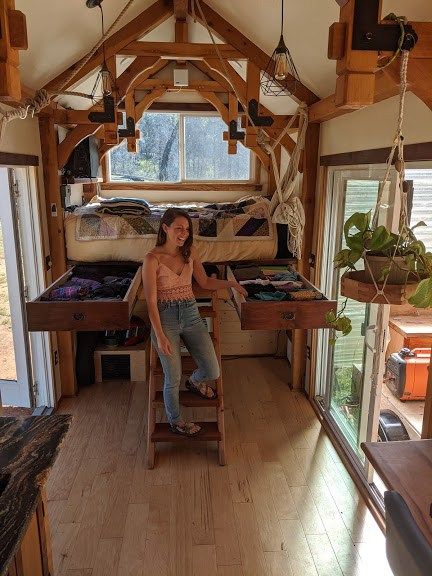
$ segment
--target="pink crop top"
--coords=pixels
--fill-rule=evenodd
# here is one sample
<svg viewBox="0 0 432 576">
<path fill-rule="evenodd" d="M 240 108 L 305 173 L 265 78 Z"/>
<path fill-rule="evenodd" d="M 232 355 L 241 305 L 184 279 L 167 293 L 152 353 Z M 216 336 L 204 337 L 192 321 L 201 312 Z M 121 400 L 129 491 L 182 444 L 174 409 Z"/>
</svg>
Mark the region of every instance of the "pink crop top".
<svg viewBox="0 0 432 576">
<path fill-rule="evenodd" d="M 184 264 L 181 273 L 177 274 L 167 266 L 158 260 L 159 265 L 157 269 L 157 300 L 161 302 L 180 301 L 192 300 L 195 298 L 192 289 L 192 283 L 193 261 L 191 257 L 189 262 Z"/>
</svg>

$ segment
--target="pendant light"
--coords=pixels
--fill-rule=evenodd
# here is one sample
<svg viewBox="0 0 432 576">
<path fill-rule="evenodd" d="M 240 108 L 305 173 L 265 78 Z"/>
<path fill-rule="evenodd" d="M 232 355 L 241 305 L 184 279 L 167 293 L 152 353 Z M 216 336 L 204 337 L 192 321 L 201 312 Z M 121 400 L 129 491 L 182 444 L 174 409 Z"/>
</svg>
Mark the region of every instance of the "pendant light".
<svg viewBox="0 0 432 576">
<path fill-rule="evenodd" d="M 284 16 L 284 0 L 281 0 L 281 30 L 279 42 L 272 54 L 266 68 L 261 77 L 261 89 L 263 94 L 272 96 L 289 95 L 294 92 L 298 82 L 300 82 L 299 76 L 289 50 L 285 43 L 283 34 Z"/>
<path fill-rule="evenodd" d="M 112 76 L 108 68 L 106 61 L 105 42 L 102 43 L 103 60 L 92 90 L 92 95 L 95 101 L 98 96 L 97 92 L 100 91 L 103 98 L 110 96 L 115 90 L 115 80 Z M 105 34 L 104 23 L 104 16 L 101 4 L 103 0 L 86 0 L 86 6 L 89 8 L 99 7 L 101 14 L 101 26 L 102 38 Z"/>
</svg>

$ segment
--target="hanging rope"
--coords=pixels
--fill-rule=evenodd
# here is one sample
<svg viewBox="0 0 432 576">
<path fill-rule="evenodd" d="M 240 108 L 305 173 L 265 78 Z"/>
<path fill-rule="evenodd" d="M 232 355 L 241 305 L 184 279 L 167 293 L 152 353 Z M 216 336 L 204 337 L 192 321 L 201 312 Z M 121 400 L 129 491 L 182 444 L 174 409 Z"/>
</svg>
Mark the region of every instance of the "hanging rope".
<svg viewBox="0 0 432 576">
<path fill-rule="evenodd" d="M 376 292 L 372 302 L 374 302 L 378 296 L 383 296 L 387 303 L 390 304 L 385 292 L 391 268 L 395 265 L 395 258 L 404 232 L 408 224 L 407 219 L 407 196 L 403 189 L 403 184 L 405 177 L 404 146 L 404 139 L 402 130 L 404 117 L 405 99 L 407 88 L 407 73 L 409 54 L 409 50 L 403 50 L 401 55 L 400 70 L 400 83 L 399 98 L 398 119 L 396 131 L 391 150 L 388 158 L 384 180 L 380 183 L 377 200 L 372 220 L 372 230 L 378 226 L 380 208 L 382 207 L 385 189 L 388 181 L 396 150 L 398 151 L 397 157 L 396 168 L 399 173 L 399 188 L 401 207 L 399 225 L 399 234 L 390 262 L 389 270 L 384 279 L 382 287 L 379 287 L 366 257 L 366 249 L 362 254 L 366 266 L 372 279 Z"/>
<path fill-rule="evenodd" d="M 69 85 L 73 79 L 84 67 L 90 60 L 104 42 L 114 28 L 122 18 L 135 0 L 129 0 L 106 32 L 81 62 L 76 69 L 72 70 L 65 80 L 55 92 L 49 92 L 43 89 L 37 90 L 34 97 L 28 99 L 25 105 L 12 110 L 8 110 L 0 109 L 0 141 L 1 141 L 7 123 L 18 118 L 23 119 L 27 118 L 30 113 L 32 117 L 49 104 L 52 98 L 63 94 L 90 98 L 93 96 L 80 92 L 64 91 L 65 87 Z"/>
</svg>

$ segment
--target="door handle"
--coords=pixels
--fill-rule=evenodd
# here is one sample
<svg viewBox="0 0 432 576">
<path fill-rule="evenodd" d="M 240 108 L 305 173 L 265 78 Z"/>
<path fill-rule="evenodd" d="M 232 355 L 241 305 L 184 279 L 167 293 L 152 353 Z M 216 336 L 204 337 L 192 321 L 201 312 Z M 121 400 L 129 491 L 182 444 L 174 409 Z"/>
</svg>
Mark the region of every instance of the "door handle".
<svg viewBox="0 0 432 576">
<path fill-rule="evenodd" d="M 74 313 L 73 315 L 73 319 L 77 321 L 80 321 L 85 319 L 86 317 L 87 316 L 83 313 Z"/>
<path fill-rule="evenodd" d="M 281 318 L 284 320 L 294 320 L 295 318 L 295 313 L 293 312 L 281 312 Z"/>
</svg>

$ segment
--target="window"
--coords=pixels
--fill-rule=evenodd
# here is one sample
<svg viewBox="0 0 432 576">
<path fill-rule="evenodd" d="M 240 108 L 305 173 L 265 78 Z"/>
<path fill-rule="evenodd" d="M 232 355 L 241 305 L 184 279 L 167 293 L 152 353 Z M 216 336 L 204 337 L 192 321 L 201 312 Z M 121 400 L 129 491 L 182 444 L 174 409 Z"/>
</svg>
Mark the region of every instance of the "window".
<svg viewBox="0 0 432 576">
<path fill-rule="evenodd" d="M 211 115 L 201 116 L 171 113 L 146 113 L 137 124 L 140 134 L 137 153 L 128 153 L 125 142 L 110 152 L 110 180 L 116 181 L 170 182 L 193 181 L 250 181 L 251 165 L 251 151 L 239 143 L 236 155 L 228 155 L 227 144 L 223 139 L 223 132 L 228 129 L 220 117 Z"/>
<path fill-rule="evenodd" d="M 432 251 L 432 169 L 406 169 L 405 176 L 407 180 L 413 180 L 414 189 L 410 223 L 413 227 L 418 221 L 423 221 L 428 225 L 425 227 L 420 227 L 416 228 L 415 233 L 417 238 L 424 242 L 427 251 Z"/>
</svg>

